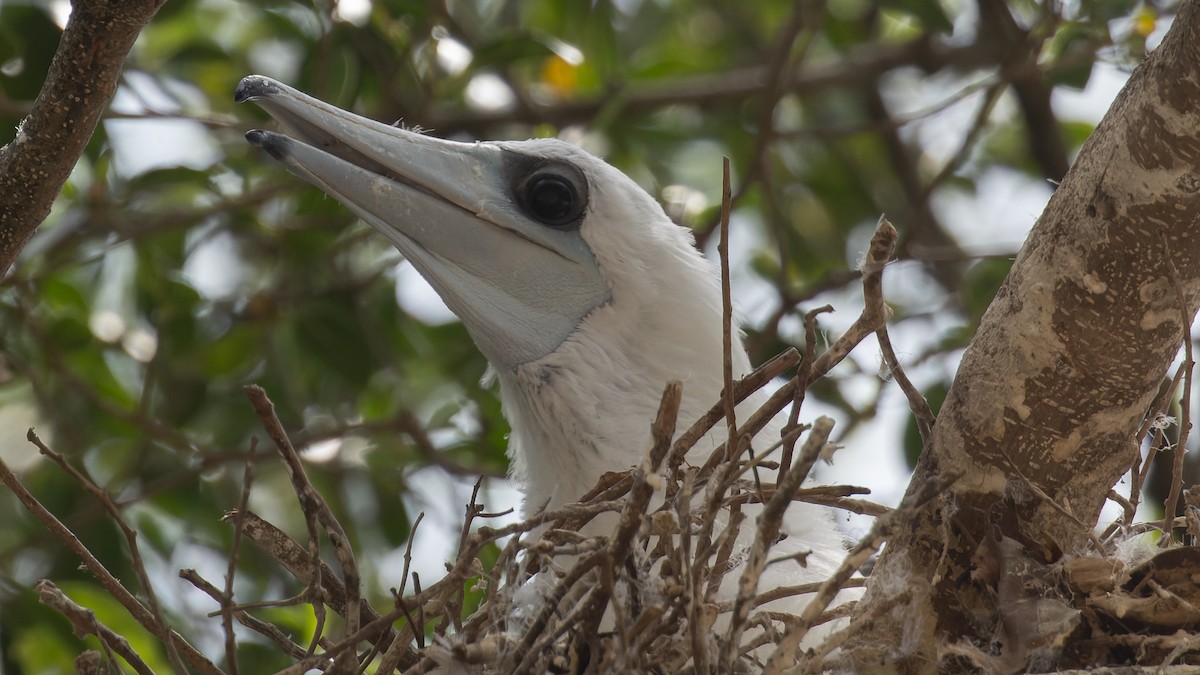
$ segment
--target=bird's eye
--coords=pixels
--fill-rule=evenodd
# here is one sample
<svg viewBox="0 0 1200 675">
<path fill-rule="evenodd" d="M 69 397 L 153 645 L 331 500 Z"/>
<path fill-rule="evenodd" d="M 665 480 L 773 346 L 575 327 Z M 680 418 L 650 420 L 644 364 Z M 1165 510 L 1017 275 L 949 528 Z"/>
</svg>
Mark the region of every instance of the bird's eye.
<svg viewBox="0 0 1200 675">
<path fill-rule="evenodd" d="M 525 210 L 530 217 L 548 226 L 557 227 L 568 225 L 576 221 L 582 213 L 585 206 L 585 202 L 574 182 L 568 177 L 552 172 L 539 172 L 529 177 L 520 189 L 519 197 Z"/>
</svg>

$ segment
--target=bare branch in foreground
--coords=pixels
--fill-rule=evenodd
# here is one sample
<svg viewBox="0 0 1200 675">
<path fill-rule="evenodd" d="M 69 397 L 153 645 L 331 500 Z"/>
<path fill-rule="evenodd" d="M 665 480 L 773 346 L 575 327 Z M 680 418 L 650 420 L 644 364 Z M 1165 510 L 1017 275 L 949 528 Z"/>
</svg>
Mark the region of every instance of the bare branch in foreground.
<svg viewBox="0 0 1200 675">
<path fill-rule="evenodd" d="M 244 390 L 281 455 L 309 526 L 310 546 L 314 568 L 320 570 L 319 545 L 315 531 L 315 523 L 319 522 L 324 528 L 341 566 L 346 590 L 346 631 L 353 634 L 358 628 L 358 610 L 360 599 L 360 579 L 351 544 L 343 528 L 324 499 L 308 480 L 298 453 L 292 445 L 274 412 L 274 407 L 263 389 L 255 385 L 247 385 Z M 353 667 L 353 652 L 347 652 L 335 664 L 336 669 L 349 669 Z M 318 600 L 312 605 L 320 618 L 323 611 L 322 601 Z M 315 649 L 320 630 L 314 636 L 310 652 Z"/>
<path fill-rule="evenodd" d="M 29 512 L 34 516 L 71 551 L 80 557 L 84 566 L 99 582 L 104 589 L 127 610 L 136 621 L 152 634 L 159 635 L 156 617 L 120 583 L 78 538 L 75 534 L 43 506 L 25 487 L 6 464 L 0 459 L 0 481 L 15 494 Z M 218 668 L 176 632 L 170 630 L 167 635 L 186 663 L 205 675 L 222 675 Z"/>
<path fill-rule="evenodd" d="M 101 488 L 73 466 L 60 454 L 47 447 L 31 428 L 27 434 L 28 440 L 34 444 L 42 455 L 48 457 L 57 464 L 81 486 L 101 503 L 110 519 L 119 526 L 125 538 L 136 575 L 146 597 L 148 608 L 154 618 L 154 623 L 146 628 L 156 635 L 166 648 L 168 657 L 179 672 L 186 672 L 169 634 L 169 625 L 163 617 L 156 595 L 137 544 L 137 535 L 106 491 Z"/>
</svg>

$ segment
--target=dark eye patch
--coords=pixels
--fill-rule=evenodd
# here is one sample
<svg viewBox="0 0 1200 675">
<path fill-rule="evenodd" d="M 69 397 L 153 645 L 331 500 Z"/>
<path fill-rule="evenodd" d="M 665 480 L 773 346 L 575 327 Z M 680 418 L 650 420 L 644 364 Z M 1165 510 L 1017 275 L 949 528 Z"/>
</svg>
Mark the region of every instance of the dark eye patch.
<svg viewBox="0 0 1200 675">
<path fill-rule="evenodd" d="M 510 153 L 508 170 L 511 180 L 513 199 L 524 215 L 534 221 L 555 229 L 565 229 L 579 226 L 588 203 L 588 186 L 585 177 L 576 167 L 568 163 L 541 159 Z"/>
</svg>

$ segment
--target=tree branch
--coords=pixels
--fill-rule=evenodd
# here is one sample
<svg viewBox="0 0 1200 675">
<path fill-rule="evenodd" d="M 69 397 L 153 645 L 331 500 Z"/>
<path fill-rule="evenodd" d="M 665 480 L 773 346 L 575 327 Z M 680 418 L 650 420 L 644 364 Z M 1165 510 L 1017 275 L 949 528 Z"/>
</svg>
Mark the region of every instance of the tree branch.
<svg viewBox="0 0 1200 675">
<path fill-rule="evenodd" d="M 124 60 L 141 30 L 155 14 L 165 0 L 76 0 L 72 5 L 72 13 L 42 89 L 28 116 L 20 125 L 15 140 L 0 149 L 0 193 L 6 196 L 0 203 L 0 277 L 5 274 L 22 248 L 49 213 L 55 199 L 92 135 L 107 104 L 115 92 Z"/>
<path fill-rule="evenodd" d="M 879 630 L 858 647 L 865 661 L 919 669 L 953 656 L 938 645 L 990 640 L 1001 612 L 995 590 L 974 574 L 976 554 L 989 538 L 1004 537 L 1020 543 L 1030 560 L 1049 565 L 1066 553 L 1083 552 L 1110 488 L 1130 466 L 1139 446 L 1137 435 L 1200 302 L 1200 240 L 1194 234 L 1200 218 L 1200 132 L 1200 2 L 1185 2 L 1161 47 L 1140 66 L 1087 143 L 1031 233 L 965 355 L 908 490 L 911 496 L 950 473 L 964 476 L 943 494 L 943 504 L 891 541 L 872 578 L 905 578 L 911 595 L 888 611 L 896 631 Z M 862 617 L 893 601 L 895 592 L 876 584 L 855 612 Z M 929 632 L 918 642 L 898 627 L 916 625 Z"/>
</svg>

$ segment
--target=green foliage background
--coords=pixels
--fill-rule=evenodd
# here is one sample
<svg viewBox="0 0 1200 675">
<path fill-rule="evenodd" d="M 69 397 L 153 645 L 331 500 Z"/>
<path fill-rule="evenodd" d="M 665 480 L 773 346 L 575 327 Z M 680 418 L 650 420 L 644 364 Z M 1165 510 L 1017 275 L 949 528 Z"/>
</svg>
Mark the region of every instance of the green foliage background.
<svg viewBox="0 0 1200 675">
<path fill-rule="evenodd" d="M 585 141 L 665 200 L 671 212 L 706 241 L 715 221 L 721 154 L 733 158 L 739 215 L 755 235 L 746 273 L 773 291 L 779 310 L 749 329 L 753 360 L 760 362 L 796 339 L 795 316 L 856 283 L 849 270 L 878 214 L 886 212 L 907 234 L 900 254 L 935 299 L 896 303 L 896 322 L 942 320 L 914 359 L 946 374 L 1007 270 L 1007 250 L 985 259 L 965 254 L 931 203 L 932 195 L 974 196 L 978 176 L 999 166 L 1035 179 L 1054 179 L 1091 130 L 1086 122 L 1038 116 L 1036 103 L 1058 87 L 1084 87 L 1098 60 L 1132 67 L 1166 9 L 1125 0 L 1060 3 L 896 0 L 880 3 L 693 0 L 600 2 L 472 0 L 441 2 L 378 0 L 352 23 L 329 2 L 170 0 L 143 34 L 128 63 L 122 100 L 91 143 L 47 222 L 0 289 L 0 454 L 23 471 L 23 480 L 130 588 L 137 588 L 121 533 L 75 482 L 21 441 L 28 426 L 114 495 L 139 533 L 139 544 L 161 578 L 160 596 L 179 593 L 168 564 L 174 551 L 223 560 L 232 534 L 218 519 L 237 503 L 244 461 L 255 464 L 257 505 L 279 499 L 277 516 L 302 533 L 282 469 L 265 446 L 251 453 L 251 437 L 263 435 L 240 387 L 254 381 L 267 389 L 297 445 L 351 438 L 334 459 L 315 465 L 310 475 L 345 523 L 363 562 L 404 546 L 413 518 L 401 498 L 413 468 L 435 462 L 468 474 L 505 475 L 506 427 L 494 392 L 478 384 L 486 365 L 458 323 L 427 325 L 397 305 L 393 272 L 400 256 L 334 201 L 293 178 L 241 140 L 244 130 L 268 122 L 257 108 L 233 106 L 233 86 L 247 73 L 269 74 L 341 107 L 453 137 L 512 138 L 560 134 Z M 6 493 L 0 495 L 0 645 L 2 673 L 68 673 L 81 645 L 62 618 L 39 605 L 31 587 L 36 578 L 51 577 L 165 671 L 163 653 L 78 567 L 78 562 Z M 0 2 L 0 144 L 12 139 L 26 104 L 36 96 L 60 32 L 51 2 Z M 967 134 L 956 127 L 952 162 L 938 164 L 922 145 L 938 133 L 910 133 L 930 118 L 889 110 L 887 93 L 906 78 L 939 78 L 946 109 L 984 110 Z M 131 173 L 117 160 L 117 123 L 148 144 L 191 143 L 150 130 L 161 120 L 187 120 L 207 139 L 187 163 Z M 242 600 L 283 597 L 299 590 L 286 574 L 246 551 L 237 589 Z M 839 387 L 841 374 L 816 390 L 854 425 L 869 422 L 875 404 L 850 403 Z M 242 668 L 265 672 L 288 665 L 270 646 L 248 639 L 239 648 Z M 511 106 L 494 109 L 472 98 L 489 77 L 514 93 Z M 176 627 L 212 636 L 214 622 L 168 601 Z M 304 636 L 312 627 L 311 612 L 277 610 L 273 616 Z M 452 39 L 471 56 L 459 70 L 438 59 Z M 216 294 L 196 281 L 199 268 L 227 284 Z M 378 602 L 398 580 L 370 579 L 369 591 Z M 948 382 L 936 376 L 924 379 L 939 397 Z M 1034 151 L 1056 136 L 1062 150 Z"/>
</svg>

